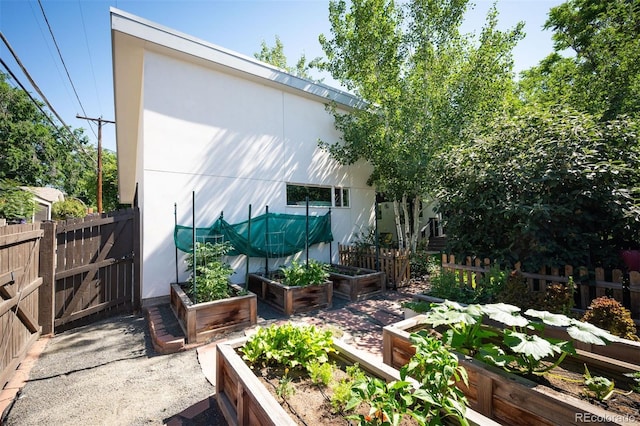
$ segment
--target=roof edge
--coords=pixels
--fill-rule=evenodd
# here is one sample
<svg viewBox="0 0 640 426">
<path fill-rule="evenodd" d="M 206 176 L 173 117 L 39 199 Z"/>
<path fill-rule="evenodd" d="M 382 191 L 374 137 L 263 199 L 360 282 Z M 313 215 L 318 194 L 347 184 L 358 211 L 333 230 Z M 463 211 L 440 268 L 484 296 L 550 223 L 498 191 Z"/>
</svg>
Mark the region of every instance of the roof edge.
<svg viewBox="0 0 640 426">
<path fill-rule="evenodd" d="M 279 68 L 250 57 L 145 19 L 114 7 L 110 7 L 111 21 L 111 30 L 121 32 L 161 46 L 203 59 L 246 74 L 317 97 L 334 102 L 348 108 L 359 108 L 365 104 L 363 100 L 348 92 L 320 83 L 293 75 Z"/>
</svg>

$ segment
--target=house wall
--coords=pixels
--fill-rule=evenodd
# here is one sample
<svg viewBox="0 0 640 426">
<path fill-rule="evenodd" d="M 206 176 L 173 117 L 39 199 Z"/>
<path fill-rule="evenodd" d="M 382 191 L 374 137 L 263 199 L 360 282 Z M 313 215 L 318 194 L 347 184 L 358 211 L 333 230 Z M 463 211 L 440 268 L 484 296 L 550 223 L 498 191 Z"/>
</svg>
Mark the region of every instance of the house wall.
<svg viewBox="0 0 640 426">
<path fill-rule="evenodd" d="M 332 117 L 318 100 L 302 96 L 295 91 L 261 84 L 257 81 L 227 73 L 223 70 L 149 51 L 144 52 L 142 126 L 143 148 L 137 160 L 143 165 L 138 190 L 143 226 L 143 299 L 167 295 L 176 275 L 175 248 L 173 240 L 175 202 L 178 224 L 192 226 L 192 191 L 195 191 L 196 227 L 209 227 L 223 211 L 225 220 L 231 224 L 247 220 L 251 204 L 254 217 L 264 212 L 267 205 L 270 212 L 305 214 L 305 207 L 286 206 L 286 183 L 313 184 L 349 187 L 351 192 L 351 206 L 347 208 L 332 208 L 333 258 L 329 258 L 330 249 L 326 244 L 313 247 L 309 256 L 322 261 L 338 261 L 337 243 L 348 243 L 353 234 L 373 225 L 375 192 L 365 184 L 370 170 L 364 163 L 346 167 L 338 164 L 318 148 L 317 139 L 333 142 L 338 140 Z M 228 259 L 237 272 L 231 279 L 235 282 L 244 282 L 245 256 Z M 264 268 L 264 259 L 251 259 L 250 272 Z M 179 280 L 185 280 L 187 276 L 181 253 L 178 266 Z M 329 208 L 311 208 L 311 214 L 324 215 Z"/>
</svg>

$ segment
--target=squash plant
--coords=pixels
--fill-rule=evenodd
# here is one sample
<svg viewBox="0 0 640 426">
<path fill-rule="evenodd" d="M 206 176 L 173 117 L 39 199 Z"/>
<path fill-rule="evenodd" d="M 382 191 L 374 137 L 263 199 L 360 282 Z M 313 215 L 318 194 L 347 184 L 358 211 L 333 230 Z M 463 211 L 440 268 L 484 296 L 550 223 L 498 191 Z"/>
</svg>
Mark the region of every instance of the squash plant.
<svg viewBox="0 0 640 426">
<path fill-rule="evenodd" d="M 432 310 L 425 315 L 425 323 L 435 326 L 447 326 L 443 336 L 444 342 L 456 350 L 503 368 L 507 371 L 522 374 L 544 374 L 559 365 L 568 354 L 576 354 L 572 342 L 544 337 L 545 325 L 565 327 L 568 334 L 576 340 L 597 345 L 604 345 L 617 340 L 616 336 L 591 324 L 572 319 L 564 315 L 529 309 L 522 316 L 518 307 L 502 303 L 494 304 L 464 306 L 454 302 L 445 301 L 444 303 L 434 304 Z M 491 326 L 484 321 L 485 317 L 503 325 L 505 327 Z"/>
</svg>

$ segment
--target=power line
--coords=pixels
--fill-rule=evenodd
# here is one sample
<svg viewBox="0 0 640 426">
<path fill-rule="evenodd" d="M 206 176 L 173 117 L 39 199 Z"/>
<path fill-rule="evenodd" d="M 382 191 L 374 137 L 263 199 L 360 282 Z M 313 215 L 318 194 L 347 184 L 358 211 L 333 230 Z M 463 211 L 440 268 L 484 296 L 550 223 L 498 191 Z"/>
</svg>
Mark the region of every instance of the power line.
<svg viewBox="0 0 640 426">
<path fill-rule="evenodd" d="M 0 37 L 20 67 L 27 78 L 49 108 L 63 125 L 64 127 L 72 136 L 77 142 L 80 150 L 84 151 L 84 147 L 78 138 L 71 132 L 70 128 L 53 107 L 46 97 L 42 92 L 29 73 L 26 69 L 1 30 L 0 32 Z M 20 84 L 3 60 L 3 65 L 10 73 L 16 82 L 28 93 L 22 84 Z M 57 128 L 59 126 L 53 125 Z"/>
<path fill-rule="evenodd" d="M 56 39 L 52 30 L 52 28 L 49 22 L 43 7 L 41 0 L 38 0 L 39 5 L 44 18 L 56 48 L 61 61 L 65 70 L 67 76 L 72 87 L 77 100 L 84 114 L 87 115 L 78 94 L 67 67 L 62 55 Z M 91 129 L 97 139 L 97 136 L 95 130 L 90 126 Z"/>
<path fill-rule="evenodd" d="M 36 106 L 43 114 L 53 127 L 57 129 L 59 127 L 46 112 L 42 107 L 40 103 L 36 100 L 20 81 L 4 61 L 0 57 L 0 64 L 6 69 L 9 74 L 13 79 L 27 95 Z M 85 151 L 83 146 L 74 134 L 66 127 L 65 128 L 78 143 L 81 151 L 86 157 L 84 159 L 89 162 L 86 164 L 93 166 L 93 160 L 90 154 Z M 64 137 L 67 141 L 73 145 L 72 141 L 68 139 L 61 132 L 61 136 Z M 53 110 L 56 115 L 55 110 Z M 0 35 L 2 35 L 1 31 Z"/>
<path fill-rule="evenodd" d="M 94 83 L 94 87 L 98 101 L 100 111 L 102 111 L 102 104 L 97 86 L 97 82 L 94 69 L 91 52 L 89 45 L 84 16 L 81 0 L 78 0 L 78 4 L 80 12 L 82 25 L 84 34 L 85 42 L 87 49 L 88 56 Z"/>
</svg>

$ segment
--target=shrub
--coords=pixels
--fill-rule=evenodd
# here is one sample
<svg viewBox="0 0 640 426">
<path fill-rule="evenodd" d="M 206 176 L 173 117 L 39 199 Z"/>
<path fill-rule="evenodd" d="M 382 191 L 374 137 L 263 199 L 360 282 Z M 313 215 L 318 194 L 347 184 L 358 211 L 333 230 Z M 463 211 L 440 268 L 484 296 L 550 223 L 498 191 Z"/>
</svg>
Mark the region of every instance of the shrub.
<svg viewBox="0 0 640 426">
<path fill-rule="evenodd" d="M 553 283 L 547 286 L 543 302 L 542 303 L 542 309 L 550 311 L 548 312 L 563 314 L 569 316 L 571 315 L 571 311 L 574 306 L 574 301 L 575 285 L 572 277 L 569 277 L 569 282 L 565 285 L 561 283 Z"/>
<path fill-rule="evenodd" d="M 81 218 L 86 216 L 87 212 L 85 205 L 81 201 L 76 199 L 71 198 L 63 201 L 59 201 L 52 204 L 52 218 L 55 220 L 65 220 L 75 218 Z"/>
<path fill-rule="evenodd" d="M 592 324 L 609 331 L 611 334 L 630 340 L 640 341 L 636 333 L 636 329 L 635 324 L 632 319 L 630 311 L 620 304 L 617 300 L 604 296 L 593 300 L 582 319 L 582 321 Z"/>
<path fill-rule="evenodd" d="M 0 218 L 5 218 L 10 222 L 29 218 L 32 216 L 35 210 L 36 206 L 33 196 L 30 192 L 22 190 L 15 182 L 7 180 L 0 180 Z"/>
<path fill-rule="evenodd" d="M 511 305 L 515 305 L 523 309 L 536 309 L 540 307 L 542 302 L 542 296 L 530 290 L 521 272 L 516 270 L 511 272 L 506 281 L 504 288 L 497 294 L 496 301 Z"/>
<path fill-rule="evenodd" d="M 411 253 L 410 258 L 410 268 L 411 278 L 421 278 L 425 276 L 430 274 L 431 270 L 435 267 L 439 266 L 441 262 L 438 254 L 434 255 L 430 255 L 426 252 L 422 251 L 418 251 L 420 252 Z"/>
</svg>

